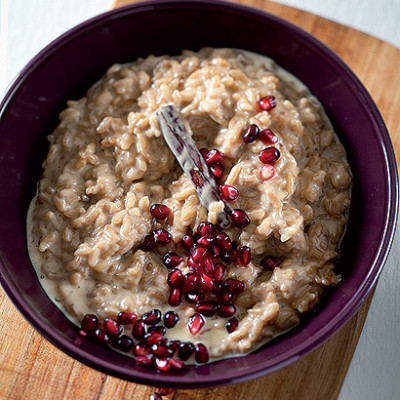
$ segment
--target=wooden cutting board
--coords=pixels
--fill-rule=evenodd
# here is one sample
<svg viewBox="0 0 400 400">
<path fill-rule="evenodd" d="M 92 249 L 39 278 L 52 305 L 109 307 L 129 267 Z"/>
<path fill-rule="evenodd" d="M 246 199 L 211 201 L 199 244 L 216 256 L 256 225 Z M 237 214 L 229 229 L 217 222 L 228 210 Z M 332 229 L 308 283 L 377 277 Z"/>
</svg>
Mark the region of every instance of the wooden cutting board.
<svg viewBox="0 0 400 400">
<path fill-rule="evenodd" d="M 0 289 L 0 399 L 49 400 L 69 399 L 90 400 L 126 399 L 133 400 L 147 400 L 154 388 L 127 382 L 96 371 L 74 360 L 63 353 L 39 335 L 23 318 Z M 337 398 L 354 352 L 372 299 L 372 294 L 359 311 L 342 329 L 315 351 L 294 364 L 266 377 L 241 384 L 224 387 L 198 390 L 180 390 L 165 398 L 177 400 L 206 400 L 213 399 L 248 400 L 293 400 L 333 400 Z M 398 157 L 400 153 L 400 98 L 397 92 L 400 82 L 400 50 L 373 37 L 314 15 L 292 8 L 263 0 L 236 0 L 236 2 L 256 7 L 282 17 L 296 24 L 314 35 L 338 53 L 360 78 L 373 96 L 387 124 Z M 115 0 L 115 6 L 124 5 L 135 1 L 125 0 Z"/>
</svg>

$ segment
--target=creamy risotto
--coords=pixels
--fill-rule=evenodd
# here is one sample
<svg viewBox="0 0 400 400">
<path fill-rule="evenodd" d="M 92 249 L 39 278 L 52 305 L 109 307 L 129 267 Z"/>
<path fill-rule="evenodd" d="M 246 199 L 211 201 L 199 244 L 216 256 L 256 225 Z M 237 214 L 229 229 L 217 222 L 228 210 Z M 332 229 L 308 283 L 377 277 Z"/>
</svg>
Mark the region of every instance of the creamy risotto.
<svg viewBox="0 0 400 400">
<path fill-rule="evenodd" d="M 50 147 L 36 197 L 32 202 L 28 219 L 28 247 L 33 264 L 47 293 L 71 320 L 79 324 L 86 314 L 98 317 L 96 336 L 101 331 L 116 342 L 123 323 L 125 335 L 151 349 L 154 343 L 145 343 L 152 332 L 160 332 L 165 346 L 172 341 L 197 344 L 198 362 L 205 362 L 200 350 L 208 351 L 211 359 L 243 354 L 299 323 L 300 314 L 314 308 L 325 288 L 339 283 L 333 264 L 345 226 L 350 199 L 351 176 L 345 153 L 320 105 L 299 82 L 268 59 L 243 51 L 227 49 L 203 49 L 199 52 L 186 51 L 178 57 L 148 57 L 126 65 L 114 65 L 83 99 L 68 102 L 68 106 L 60 115 L 60 124 L 49 137 Z M 243 212 L 242 218 L 223 230 L 216 225 L 216 215 L 224 201 L 207 208 L 202 205 L 189 176 L 184 173 L 163 138 L 156 116 L 160 106 L 174 104 L 188 126 L 220 189 L 221 198 L 234 209 Z"/>
</svg>

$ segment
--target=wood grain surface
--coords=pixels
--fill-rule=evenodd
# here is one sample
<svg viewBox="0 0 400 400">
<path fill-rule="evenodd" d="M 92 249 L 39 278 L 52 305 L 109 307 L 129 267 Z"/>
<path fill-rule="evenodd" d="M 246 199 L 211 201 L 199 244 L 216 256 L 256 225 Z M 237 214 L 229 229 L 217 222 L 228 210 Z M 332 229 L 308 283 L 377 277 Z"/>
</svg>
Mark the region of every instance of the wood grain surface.
<svg viewBox="0 0 400 400">
<path fill-rule="evenodd" d="M 96 371 L 76 361 L 63 353 L 43 338 L 27 323 L 0 289 L 0 399 L 25 400 L 53 400 L 64 399 L 95 400 L 122 399 L 137 400 L 148 399 L 154 388 L 127 382 Z M 266 377 L 241 384 L 224 387 L 198 390 L 180 390 L 164 398 L 178 400 L 216 400 L 229 398 L 231 400 L 293 400 L 333 400 L 337 398 L 348 368 L 364 323 L 372 297 L 372 294 L 355 316 L 337 333 L 315 351 L 288 367 Z M 400 50 L 382 41 L 352 29 L 302 11 L 264 0 L 236 0 L 236 2 L 260 8 L 291 21 L 314 35 L 334 50 L 353 70 L 369 90 L 382 113 L 392 138 L 397 158 L 400 153 L 400 100 L 396 90 L 400 85 Z M 128 0 L 116 0 L 115 7 L 133 2 Z"/>
</svg>

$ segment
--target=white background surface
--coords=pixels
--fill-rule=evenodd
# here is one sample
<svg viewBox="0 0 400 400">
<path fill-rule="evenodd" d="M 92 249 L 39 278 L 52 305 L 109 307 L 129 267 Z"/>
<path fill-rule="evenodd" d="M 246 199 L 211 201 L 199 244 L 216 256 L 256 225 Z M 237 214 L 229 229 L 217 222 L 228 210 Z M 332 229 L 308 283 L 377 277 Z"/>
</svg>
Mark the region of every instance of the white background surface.
<svg viewBox="0 0 400 400">
<path fill-rule="evenodd" d="M 400 236 L 399 231 L 382 275 L 379 281 L 367 320 L 340 395 L 339 400 L 400 400 L 400 267 Z M 0 96 L 21 68 L 42 48 L 66 30 L 81 22 L 110 8 L 112 0 L 0 0 Z M 279 2 L 303 9 L 369 33 L 400 47 L 400 0 L 280 0 Z"/>
</svg>

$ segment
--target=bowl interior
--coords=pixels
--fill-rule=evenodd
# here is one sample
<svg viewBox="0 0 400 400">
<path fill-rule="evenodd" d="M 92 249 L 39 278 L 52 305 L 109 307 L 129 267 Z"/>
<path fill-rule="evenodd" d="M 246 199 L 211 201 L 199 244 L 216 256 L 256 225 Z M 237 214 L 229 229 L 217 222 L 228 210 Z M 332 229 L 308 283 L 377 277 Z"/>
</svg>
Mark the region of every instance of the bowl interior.
<svg viewBox="0 0 400 400">
<path fill-rule="evenodd" d="M 0 184 L 3 189 L 0 196 L 0 280 L 7 293 L 27 319 L 47 338 L 70 355 L 105 372 L 138 382 L 181 387 L 197 387 L 233 383 L 260 376 L 289 364 L 319 345 L 353 315 L 370 291 L 379 274 L 393 235 L 397 206 L 397 172 L 390 140 L 376 106 L 358 80 L 334 54 L 306 33 L 271 15 L 232 4 L 209 1 L 154 1 L 110 12 L 81 25 L 64 35 L 39 54 L 21 73 L 4 99 L 0 112 Z M 41 174 L 41 165 L 48 151 L 46 137 L 57 125 L 58 113 L 64 108 L 68 99 L 79 99 L 98 80 L 113 63 L 124 63 L 149 54 L 178 54 L 184 49 L 197 50 L 204 46 L 241 48 L 268 56 L 303 81 L 324 106 L 346 148 L 354 177 L 351 215 L 337 267 L 344 277 L 339 286 L 330 292 L 315 312 L 305 317 L 302 325 L 246 357 L 238 357 L 199 367 L 193 367 L 178 375 L 163 375 L 135 366 L 131 359 L 82 339 L 76 329 L 47 297 L 39 284 L 27 254 L 25 227 L 26 212 Z"/>
</svg>

